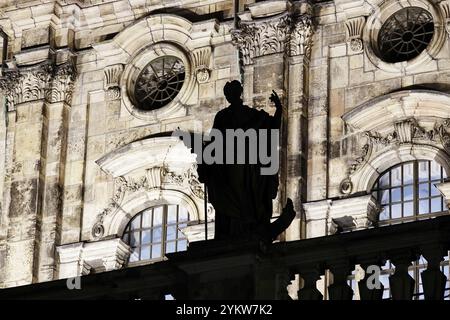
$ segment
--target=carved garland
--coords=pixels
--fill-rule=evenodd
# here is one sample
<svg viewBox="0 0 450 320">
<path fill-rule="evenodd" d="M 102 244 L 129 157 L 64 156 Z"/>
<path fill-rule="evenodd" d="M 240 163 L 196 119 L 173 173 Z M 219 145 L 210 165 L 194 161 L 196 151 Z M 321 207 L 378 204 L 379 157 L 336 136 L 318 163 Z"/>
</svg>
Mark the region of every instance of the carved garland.
<svg viewBox="0 0 450 320">
<path fill-rule="evenodd" d="M 0 80 L 0 90 L 4 92 L 7 102 L 7 106 L 9 111 L 15 110 L 15 105 L 22 103 L 36 100 L 45 99 L 51 103 L 63 101 L 71 102 L 74 83 L 76 76 L 76 72 L 75 68 L 71 63 L 67 63 L 57 66 L 55 66 L 46 62 L 35 67 L 12 70 L 6 70 L 4 75 Z"/>
<path fill-rule="evenodd" d="M 160 188 L 163 183 L 170 184 L 175 184 L 181 186 L 189 186 L 193 194 L 200 199 L 204 199 L 204 193 L 202 184 L 198 180 L 196 165 L 193 165 L 192 167 L 182 174 L 178 174 L 171 171 L 166 167 L 157 167 L 147 170 L 145 175 L 136 179 L 130 178 L 126 179 L 125 177 L 121 176 L 114 180 L 114 193 L 108 204 L 108 206 L 97 215 L 96 221 L 92 229 L 92 236 L 97 239 L 102 237 L 104 233 L 104 219 L 118 210 L 127 192 L 133 193 L 142 190 L 149 191 L 155 188 Z"/>
<path fill-rule="evenodd" d="M 244 65 L 249 65 L 253 63 L 253 58 L 274 53 L 279 53 L 285 51 L 289 56 L 304 55 L 309 57 L 311 50 L 312 29 L 313 29 L 311 16 L 307 14 L 298 15 L 294 14 L 285 13 L 276 17 L 257 22 L 240 21 L 238 29 L 231 30 L 232 41 L 234 45 L 238 47 L 242 54 Z"/>
<path fill-rule="evenodd" d="M 346 194 L 351 193 L 352 185 L 351 181 L 349 177 L 361 168 L 371 156 L 373 148 L 377 146 L 386 147 L 392 144 L 399 145 L 416 141 L 422 141 L 435 143 L 441 145 L 444 151 L 450 154 L 450 133 L 446 131 L 450 126 L 450 118 L 441 122 L 436 122 L 433 129 L 428 131 L 419 125 L 415 119 L 408 119 L 394 124 L 394 131 L 384 136 L 377 132 L 372 132 L 368 131 L 363 133 L 366 138 L 367 136 L 368 142 L 362 148 L 360 156 L 353 160 L 348 169 L 348 177 L 342 181 L 340 187 L 341 193 Z"/>
</svg>

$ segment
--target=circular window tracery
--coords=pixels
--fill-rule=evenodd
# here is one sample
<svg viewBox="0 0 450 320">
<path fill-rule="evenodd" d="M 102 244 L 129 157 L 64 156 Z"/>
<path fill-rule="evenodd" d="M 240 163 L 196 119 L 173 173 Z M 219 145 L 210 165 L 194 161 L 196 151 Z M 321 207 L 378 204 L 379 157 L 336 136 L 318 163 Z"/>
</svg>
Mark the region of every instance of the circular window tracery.
<svg viewBox="0 0 450 320">
<path fill-rule="evenodd" d="M 134 95 L 139 109 L 146 110 L 153 110 L 161 108 L 171 102 L 178 94 L 180 92 L 185 80 L 185 67 L 182 60 L 180 58 L 173 56 L 163 56 L 155 59 L 146 65 L 137 78 Z"/>
<path fill-rule="evenodd" d="M 389 63 L 396 63 L 410 60 L 420 55 L 428 46 L 432 40 L 434 33 L 434 24 L 432 14 L 424 9 L 419 7 L 407 7 L 396 12 L 389 17 L 383 25 L 379 33 L 378 42 L 378 50 L 381 59 Z"/>
</svg>

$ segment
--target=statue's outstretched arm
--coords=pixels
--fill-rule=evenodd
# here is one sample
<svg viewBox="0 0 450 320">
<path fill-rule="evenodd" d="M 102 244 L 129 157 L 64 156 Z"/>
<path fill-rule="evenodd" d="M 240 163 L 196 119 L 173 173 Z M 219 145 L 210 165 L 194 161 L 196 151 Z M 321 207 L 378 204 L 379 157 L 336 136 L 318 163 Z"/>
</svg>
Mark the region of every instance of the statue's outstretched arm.
<svg viewBox="0 0 450 320">
<path fill-rule="evenodd" d="M 275 105 L 276 109 L 276 111 L 273 117 L 272 122 L 272 129 L 280 129 L 281 125 L 282 113 L 282 105 L 279 97 L 275 91 L 273 89 L 271 94 L 270 99 Z"/>
</svg>

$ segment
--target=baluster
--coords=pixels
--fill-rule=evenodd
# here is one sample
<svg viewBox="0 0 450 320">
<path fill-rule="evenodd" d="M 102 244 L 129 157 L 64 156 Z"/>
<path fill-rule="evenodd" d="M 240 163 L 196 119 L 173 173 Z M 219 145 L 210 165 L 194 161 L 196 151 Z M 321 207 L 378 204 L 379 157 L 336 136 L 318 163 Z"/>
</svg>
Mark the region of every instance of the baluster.
<svg viewBox="0 0 450 320">
<path fill-rule="evenodd" d="M 391 260 L 395 267 L 395 273 L 389 277 L 389 279 L 392 297 L 393 300 L 411 300 L 414 294 L 414 290 L 415 280 L 408 274 L 408 268 L 412 265 L 411 261 L 415 260 L 414 254 L 413 256 L 411 252 L 401 252 L 395 252 L 390 254 Z"/>
<path fill-rule="evenodd" d="M 444 300 L 445 287 L 447 278 L 442 272 L 440 268 L 440 264 L 443 259 L 445 255 L 445 251 L 443 247 L 438 245 L 433 246 L 427 246 L 422 249 L 422 253 L 423 257 L 427 260 L 427 269 L 421 273 L 425 298 L 427 300 Z"/>
<path fill-rule="evenodd" d="M 363 279 L 358 283 L 360 298 L 362 300 L 382 300 L 383 296 L 384 288 L 383 284 L 380 281 L 380 274 L 373 270 L 369 274 L 368 269 L 371 266 L 375 266 L 381 272 L 381 266 L 385 264 L 385 262 L 375 258 L 373 259 L 364 261 L 359 265 L 364 269 L 365 275 Z"/>
<path fill-rule="evenodd" d="M 348 284 L 348 277 L 351 273 L 354 268 L 354 266 L 350 264 L 348 260 L 340 260 L 338 261 L 332 261 L 329 268 L 333 275 L 333 284 L 328 286 L 329 295 L 331 300 L 352 300 L 353 296 L 353 292 L 352 288 Z"/>
<path fill-rule="evenodd" d="M 303 288 L 298 291 L 298 300 L 323 300 L 323 296 L 317 288 L 316 282 L 319 280 L 322 274 L 321 268 L 317 266 L 311 266 L 301 267 L 299 272 L 300 276 L 303 280 L 304 284 Z"/>
</svg>

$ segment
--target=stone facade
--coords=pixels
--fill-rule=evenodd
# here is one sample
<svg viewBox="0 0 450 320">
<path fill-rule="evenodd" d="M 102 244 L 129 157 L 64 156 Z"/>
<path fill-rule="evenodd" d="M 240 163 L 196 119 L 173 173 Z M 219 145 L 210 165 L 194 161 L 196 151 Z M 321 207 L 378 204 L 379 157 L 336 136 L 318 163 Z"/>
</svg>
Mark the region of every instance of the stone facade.
<svg viewBox="0 0 450 320">
<path fill-rule="evenodd" d="M 237 9 L 239 19 L 234 21 L 233 1 L 211 0 L 194 1 L 98 0 L 7 0 L 0 3 L 0 30 L 3 67 L 0 82 L 3 110 L 0 114 L 0 232 L 0 287 L 10 287 L 120 268 L 126 265 L 130 247 L 119 239 L 130 219 L 145 208 L 164 203 L 179 204 L 189 209 L 190 221 L 185 232 L 192 241 L 203 240 L 205 219 L 211 238 L 214 212 L 210 205 L 205 215 L 203 186 L 198 182 L 194 156 L 177 140 L 168 136 L 175 128 L 206 133 L 211 127 L 215 114 L 227 105 L 222 91 L 226 82 L 235 79 L 243 80 L 245 103 L 274 114 L 269 98 L 273 89 L 279 93 L 284 105 L 279 193 L 274 206 L 276 216 L 287 197 L 293 198 L 297 217 L 280 240 L 287 241 L 329 235 L 339 230 L 360 230 L 375 225 L 380 208 L 369 192 L 378 176 L 392 165 L 411 160 L 435 160 L 450 173 L 450 54 L 449 50 L 450 0 L 403 0 L 265 1 L 241 0 Z M 379 24 L 396 11 L 407 6 L 426 8 L 435 20 L 434 36 L 426 50 L 412 60 L 398 63 L 386 63 L 375 53 Z M 134 86 L 143 68 L 152 60 L 167 55 L 175 57 L 183 63 L 185 70 L 184 84 L 175 99 L 162 108 L 149 111 L 140 109 L 134 95 Z M 448 183 L 438 187 L 448 200 Z M 289 290 L 295 299 L 298 278 Z"/>
</svg>

